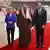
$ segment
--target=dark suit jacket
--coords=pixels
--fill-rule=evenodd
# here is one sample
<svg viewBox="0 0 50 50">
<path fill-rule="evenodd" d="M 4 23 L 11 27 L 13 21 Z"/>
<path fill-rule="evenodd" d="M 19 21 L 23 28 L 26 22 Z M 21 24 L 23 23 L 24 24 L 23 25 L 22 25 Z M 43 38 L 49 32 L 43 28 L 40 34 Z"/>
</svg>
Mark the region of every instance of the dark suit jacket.
<svg viewBox="0 0 50 50">
<path fill-rule="evenodd" d="M 47 13 L 45 9 L 43 8 L 42 7 L 41 14 L 42 15 L 38 14 L 38 9 L 36 9 L 34 15 L 32 19 L 32 26 L 35 25 L 41 26 L 46 24 L 47 18 Z M 40 15 L 40 16 L 39 17 L 39 15 Z"/>
</svg>

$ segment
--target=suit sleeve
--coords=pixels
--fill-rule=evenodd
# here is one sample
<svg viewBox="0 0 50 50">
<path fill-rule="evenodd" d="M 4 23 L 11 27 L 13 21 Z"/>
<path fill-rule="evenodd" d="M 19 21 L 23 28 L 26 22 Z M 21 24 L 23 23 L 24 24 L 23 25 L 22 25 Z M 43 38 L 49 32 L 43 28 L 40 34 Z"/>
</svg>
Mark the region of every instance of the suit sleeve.
<svg viewBox="0 0 50 50">
<path fill-rule="evenodd" d="M 34 26 L 36 22 L 37 15 L 37 11 L 36 9 L 32 18 L 32 26 Z"/>
<path fill-rule="evenodd" d="M 16 20 L 17 17 L 15 13 L 13 23 L 15 23 L 17 19 Z"/>
<path fill-rule="evenodd" d="M 8 23 L 8 20 L 6 15 L 5 18 L 5 23 Z"/>
<path fill-rule="evenodd" d="M 46 25 L 47 21 L 47 13 L 45 9 L 44 16 L 44 25 Z"/>
</svg>

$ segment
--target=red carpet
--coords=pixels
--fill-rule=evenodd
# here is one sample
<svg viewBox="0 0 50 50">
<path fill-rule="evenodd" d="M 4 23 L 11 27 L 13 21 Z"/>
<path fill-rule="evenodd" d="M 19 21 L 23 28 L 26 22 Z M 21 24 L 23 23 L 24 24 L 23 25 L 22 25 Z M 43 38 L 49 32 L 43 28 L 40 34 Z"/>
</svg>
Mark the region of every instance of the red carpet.
<svg viewBox="0 0 50 50">
<path fill-rule="evenodd" d="M 44 33 L 44 48 L 37 48 L 35 47 L 36 43 L 36 32 L 34 28 L 32 31 L 31 37 L 32 35 L 31 41 L 28 47 L 28 50 L 48 50 L 48 48 L 50 44 L 50 38 L 49 40 L 50 36 L 50 22 L 48 25 L 47 23 Z M 27 48 L 19 48 L 18 45 L 19 47 L 18 39 L 14 42 L 14 46 L 13 49 L 11 44 L 10 43 L 10 47 L 6 46 L 2 48 L 0 48 L 0 50 L 27 50 Z"/>
</svg>

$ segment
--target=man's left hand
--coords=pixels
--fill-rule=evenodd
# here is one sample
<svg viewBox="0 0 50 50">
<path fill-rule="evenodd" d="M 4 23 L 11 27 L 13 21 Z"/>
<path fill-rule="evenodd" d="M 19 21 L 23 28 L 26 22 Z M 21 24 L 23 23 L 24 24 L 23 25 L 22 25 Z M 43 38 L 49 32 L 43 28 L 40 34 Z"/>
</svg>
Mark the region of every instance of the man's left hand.
<svg viewBox="0 0 50 50">
<path fill-rule="evenodd" d="M 45 25 L 42 25 L 42 28 L 45 28 Z"/>
</svg>

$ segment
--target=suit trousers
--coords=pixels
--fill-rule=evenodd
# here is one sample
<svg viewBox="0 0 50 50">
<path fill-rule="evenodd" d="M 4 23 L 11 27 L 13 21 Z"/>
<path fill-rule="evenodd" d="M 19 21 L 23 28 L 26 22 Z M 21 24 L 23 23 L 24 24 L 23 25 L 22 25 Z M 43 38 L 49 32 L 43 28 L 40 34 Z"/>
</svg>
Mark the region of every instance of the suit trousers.
<svg viewBox="0 0 50 50">
<path fill-rule="evenodd" d="M 36 27 L 36 44 L 39 46 L 41 42 L 41 45 L 45 44 L 44 43 L 44 28 L 37 26 Z M 40 38 L 41 36 L 41 40 Z"/>
<path fill-rule="evenodd" d="M 11 38 L 12 44 L 13 46 L 14 38 L 14 30 L 16 29 L 12 28 L 7 28 L 7 35 L 8 45 L 10 45 L 10 35 L 11 33 Z"/>
</svg>

